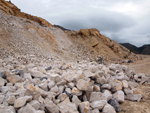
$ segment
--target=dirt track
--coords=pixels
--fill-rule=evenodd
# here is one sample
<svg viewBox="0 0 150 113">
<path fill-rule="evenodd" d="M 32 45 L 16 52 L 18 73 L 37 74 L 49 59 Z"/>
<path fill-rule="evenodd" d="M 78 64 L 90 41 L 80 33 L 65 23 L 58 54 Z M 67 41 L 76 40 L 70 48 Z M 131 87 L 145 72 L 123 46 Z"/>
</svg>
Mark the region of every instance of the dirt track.
<svg viewBox="0 0 150 113">
<path fill-rule="evenodd" d="M 148 84 L 141 85 L 136 89 L 143 95 L 143 99 L 139 102 L 134 102 L 125 100 L 125 102 L 120 106 L 122 110 L 120 113 L 150 113 L 150 83 Z M 137 73 L 141 73 L 150 74 L 150 56 L 148 55 L 146 56 L 142 56 L 145 57 L 143 60 L 140 60 L 133 63 L 127 64 L 125 65 L 127 65 L 132 69 L 136 71 Z"/>
</svg>

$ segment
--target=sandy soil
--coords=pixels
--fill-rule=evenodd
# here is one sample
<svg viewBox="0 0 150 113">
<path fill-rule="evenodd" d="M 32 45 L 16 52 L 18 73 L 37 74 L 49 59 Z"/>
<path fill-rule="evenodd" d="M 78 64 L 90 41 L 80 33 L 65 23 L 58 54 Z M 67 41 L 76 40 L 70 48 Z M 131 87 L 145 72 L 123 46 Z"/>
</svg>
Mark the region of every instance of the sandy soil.
<svg viewBox="0 0 150 113">
<path fill-rule="evenodd" d="M 150 83 L 148 84 L 141 85 L 136 89 L 143 95 L 143 99 L 139 102 L 134 102 L 125 100 L 125 102 L 120 105 L 122 106 L 120 106 L 122 110 L 122 111 L 118 113 L 150 113 Z M 145 57 L 143 60 L 140 60 L 133 63 L 127 64 L 125 65 L 127 65 L 132 69 L 136 71 L 137 73 L 141 73 L 150 74 L 150 56 L 148 55 L 143 56 L 145 55 L 142 56 Z"/>
</svg>

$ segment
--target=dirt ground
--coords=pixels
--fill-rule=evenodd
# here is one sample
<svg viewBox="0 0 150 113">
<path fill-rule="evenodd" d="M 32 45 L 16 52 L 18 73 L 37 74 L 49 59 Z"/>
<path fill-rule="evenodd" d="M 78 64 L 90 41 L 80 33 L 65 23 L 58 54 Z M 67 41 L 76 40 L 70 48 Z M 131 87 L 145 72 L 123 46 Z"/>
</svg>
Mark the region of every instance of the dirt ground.
<svg viewBox="0 0 150 113">
<path fill-rule="evenodd" d="M 121 112 L 118 113 L 150 113 L 150 83 L 147 84 L 141 85 L 138 86 L 137 90 L 143 95 L 143 99 L 139 102 L 136 102 L 125 100 L 125 102 L 120 105 L 121 109 Z M 136 71 L 137 73 L 141 73 L 150 74 L 150 55 L 141 55 L 144 57 L 143 60 L 140 60 L 133 63 L 127 64 L 125 65 L 127 65 L 132 69 Z"/>
</svg>

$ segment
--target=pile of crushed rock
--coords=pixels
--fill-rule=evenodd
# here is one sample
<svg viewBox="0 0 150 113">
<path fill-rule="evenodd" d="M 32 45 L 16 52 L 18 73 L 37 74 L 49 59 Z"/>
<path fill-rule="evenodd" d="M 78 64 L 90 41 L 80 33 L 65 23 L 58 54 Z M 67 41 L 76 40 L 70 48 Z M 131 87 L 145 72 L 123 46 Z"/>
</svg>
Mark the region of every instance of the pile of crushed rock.
<svg viewBox="0 0 150 113">
<path fill-rule="evenodd" d="M 17 58 L 11 58 L 0 59 L 0 113 L 97 113 L 101 112 L 106 113 L 115 113 L 121 110 L 118 103 L 123 103 L 125 99 L 132 101 L 139 101 L 142 99 L 142 95 L 138 92 L 136 88 L 139 84 L 143 84 L 150 81 L 150 76 L 143 74 L 137 74 L 126 66 L 117 64 L 110 64 L 106 65 L 93 62 L 82 61 L 66 63 L 62 61 L 51 61 L 47 63 L 42 62 L 38 63 L 21 64 Z"/>
</svg>

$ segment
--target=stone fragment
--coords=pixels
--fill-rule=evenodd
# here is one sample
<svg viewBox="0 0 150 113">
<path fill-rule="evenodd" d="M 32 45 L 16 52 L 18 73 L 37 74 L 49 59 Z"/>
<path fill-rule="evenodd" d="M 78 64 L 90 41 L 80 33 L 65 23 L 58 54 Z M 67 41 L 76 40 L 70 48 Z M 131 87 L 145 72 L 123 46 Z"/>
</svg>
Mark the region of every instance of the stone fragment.
<svg viewBox="0 0 150 113">
<path fill-rule="evenodd" d="M 5 82 L 3 78 L 1 76 L 0 79 L 0 87 L 3 86 L 4 86 Z"/>
<path fill-rule="evenodd" d="M 14 84 L 18 82 L 21 82 L 22 80 L 23 79 L 19 76 L 17 75 L 13 75 L 9 77 L 8 76 L 7 80 L 12 83 Z"/>
<path fill-rule="evenodd" d="M 37 110 L 36 113 L 45 113 L 45 111 Z"/>
<path fill-rule="evenodd" d="M 138 83 L 130 81 L 128 83 L 131 89 L 132 88 L 136 88 L 138 85 Z"/>
<path fill-rule="evenodd" d="M 88 101 L 86 101 L 81 103 L 80 102 L 79 107 L 80 113 L 88 113 L 86 112 L 90 111 L 90 105 Z"/>
<path fill-rule="evenodd" d="M 103 113 L 116 113 L 115 108 L 114 110 L 114 106 L 113 108 L 110 104 L 106 104 L 103 109 L 103 111 L 102 109 Z"/>
<path fill-rule="evenodd" d="M 67 96 L 67 94 L 66 93 L 62 93 L 58 96 L 58 100 L 59 98 L 61 102 L 65 100 Z"/>
<path fill-rule="evenodd" d="M 30 73 L 24 73 L 24 78 L 29 79 L 31 80 L 32 78 Z"/>
<path fill-rule="evenodd" d="M 78 80 L 76 85 L 79 90 L 87 91 L 90 86 L 89 83 L 89 81 L 86 81 L 82 79 L 80 79 Z"/>
<path fill-rule="evenodd" d="M 125 80 L 123 80 L 122 83 L 123 88 L 128 88 L 128 82 Z"/>
<path fill-rule="evenodd" d="M 75 84 L 72 82 L 70 82 L 67 84 L 69 88 L 73 88 Z"/>
<path fill-rule="evenodd" d="M 90 106 L 94 109 L 102 110 L 102 109 L 107 103 L 107 101 L 105 100 L 99 100 L 97 101 L 93 101 L 91 104 L 90 102 Z"/>
<path fill-rule="evenodd" d="M 52 92 L 53 92 L 57 93 L 59 90 L 57 86 L 58 85 L 56 85 L 49 90 Z"/>
<path fill-rule="evenodd" d="M 133 94 L 133 91 L 128 88 L 125 88 L 124 91 L 125 94 L 128 95 Z"/>
<path fill-rule="evenodd" d="M 0 105 L 0 113 L 16 113 L 16 112 L 13 106 L 10 106 Z"/>
<path fill-rule="evenodd" d="M 150 77 L 142 76 L 142 78 L 140 84 L 144 84 L 146 82 L 150 81 Z"/>
<path fill-rule="evenodd" d="M 2 104 L 5 96 L 4 95 L 0 93 L 0 104 Z"/>
<path fill-rule="evenodd" d="M 70 88 L 66 88 L 65 91 L 70 94 L 71 94 L 71 89 Z"/>
<path fill-rule="evenodd" d="M 100 87 L 102 88 L 105 89 L 109 89 L 107 90 L 111 89 L 111 85 L 109 84 L 104 84 Z"/>
<path fill-rule="evenodd" d="M 102 98 L 103 96 L 104 100 L 109 101 L 112 97 L 112 95 L 110 91 L 109 90 L 105 90 L 103 94 L 102 92 Z"/>
<path fill-rule="evenodd" d="M 141 100 L 142 96 L 141 94 L 129 94 L 124 98 L 131 101 L 138 101 L 139 102 Z"/>
<path fill-rule="evenodd" d="M 93 109 L 95 110 L 91 110 L 90 113 L 99 113 L 99 110 L 97 109 Z"/>
<path fill-rule="evenodd" d="M 30 103 L 30 104 L 35 110 L 39 110 L 40 106 L 40 103 L 36 100 L 32 100 Z"/>
<path fill-rule="evenodd" d="M 47 98 L 44 100 L 44 102 L 45 106 L 48 111 L 48 112 L 53 113 L 59 113 L 59 109 L 57 105 L 55 105 L 52 101 Z"/>
<path fill-rule="evenodd" d="M 45 75 L 41 72 L 36 70 L 30 70 L 30 73 L 32 77 L 38 78 L 47 77 L 47 75 Z"/>
<path fill-rule="evenodd" d="M 62 102 L 63 103 L 58 104 L 58 106 L 60 110 L 61 113 L 79 113 L 77 109 L 75 104 L 70 102 L 66 103 Z"/>
<path fill-rule="evenodd" d="M 16 97 L 10 93 L 5 96 L 5 101 L 9 104 L 14 104 L 14 103 L 16 99 Z"/>
<path fill-rule="evenodd" d="M 93 90 L 96 92 L 100 92 L 100 86 L 96 85 L 95 84 Z"/>
<path fill-rule="evenodd" d="M 102 98 L 102 93 L 100 92 L 92 92 L 90 96 L 90 102 L 101 100 L 102 100 L 103 96 Z"/>
<path fill-rule="evenodd" d="M 28 103 L 27 105 L 23 107 L 18 110 L 18 113 L 36 113 L 36 110 L 33 108 L 35 107 L 33 107 Z"/>
<path fill-rule="evenodd" d="M 50 89 L 55 86 L 55 82 L 51 80 L 48 84 L 49 89 Z"/>
<path fill-rule="evenodd" d="M 75 103 L 77 108 L 78 108 L 78 106 L 81 102 L 76 95 L 73 95 L 72 102 Z"/>
<path fill-rule="evenodd" d="M 117 101 L 121 103 L 124 102 L 124 97 L 125 99 L 124 94 L 125 93 L 121 90 L 117 91 L 114 95 L 113 93 L 113 96 Z"/>
<path fill-rule="evenodd" d="M 121 111 L 120 108 L 120 106 L 118 102 L 115 98 L 110 99 L 108 102 L 111 106 L 113 106 L 115 110 L 116 111 L 118 112 Z"/>
<path fill-rule="evenodd" d="M 14 105 L 15 108 L 17 108 L 21 107 L 25 105 L 27 101 L 31 101 L 32 97 L 33 96 L 23 96 L 25 97 L 21 97 L 15 100 Z"/>
<path fill-rule="evenodd" d="M 82 95 L 82 92 L 80 91 L 75 87 L 73 87 L 71 93 L 73 95 L 79 96 Z"/>
<path fill-rule="evenodd" d="M 46 82 L 39 84 L 39 87 L 45 91 L 48 91 L 48 87 Z"/>
<path fill-rule="evenodd" d="M 102 84 L 101 85 L 106 83 L 107 82 L 104 76 L 96 78 L 96 83 Z"/>
</svg>

